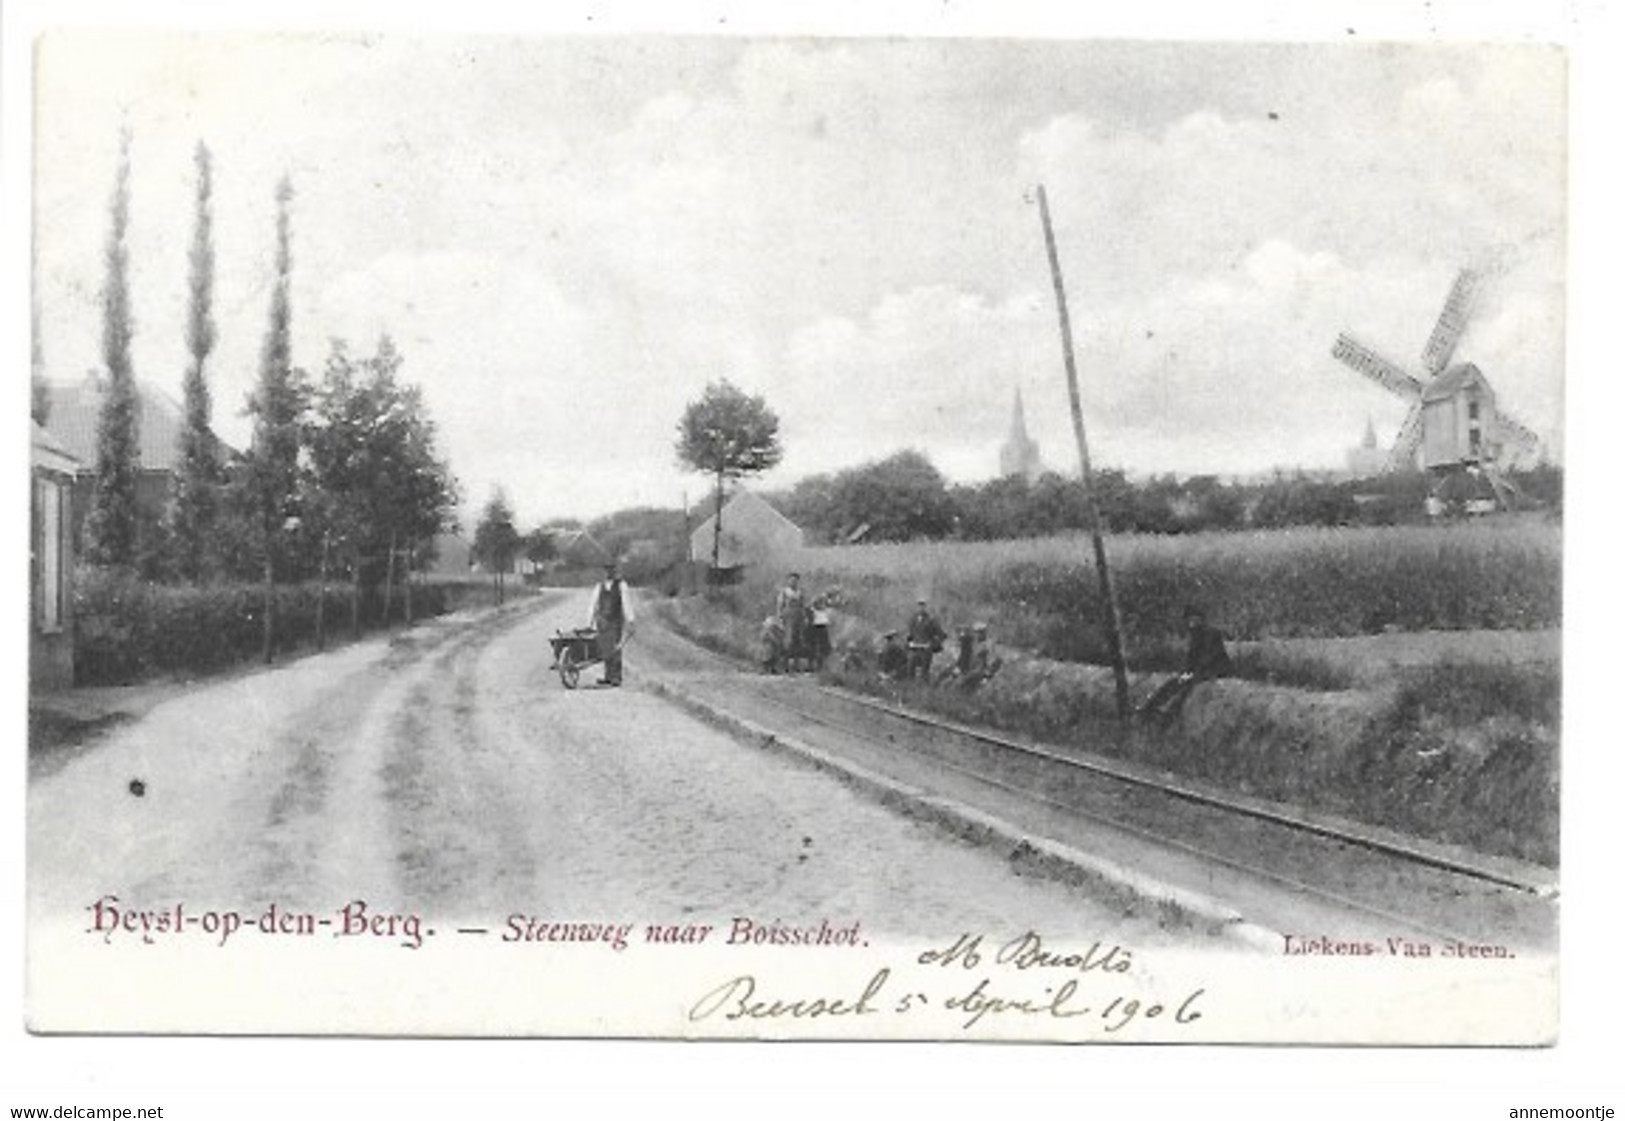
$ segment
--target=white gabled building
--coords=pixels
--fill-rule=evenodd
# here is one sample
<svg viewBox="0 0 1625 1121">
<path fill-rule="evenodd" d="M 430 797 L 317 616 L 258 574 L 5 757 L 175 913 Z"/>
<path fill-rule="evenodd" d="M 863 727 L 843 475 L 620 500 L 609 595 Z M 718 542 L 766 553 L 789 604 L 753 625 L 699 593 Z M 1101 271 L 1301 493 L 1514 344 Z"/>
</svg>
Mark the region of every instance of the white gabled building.
<svg viewBox="0 0 1625 1121">
<path fill-rule="evenodd" d="M 765 500 L 752 492 L 740 489 L 722 507 L 719 568 L 732 568 L 765 560 L 802 547 L 804 543 L 804 532 Z M 691 560 L 707 565 L 712 562 L 716 522 L 714 515 L 705 519 L 690 537 L 689 551 Z"/>
</svg>

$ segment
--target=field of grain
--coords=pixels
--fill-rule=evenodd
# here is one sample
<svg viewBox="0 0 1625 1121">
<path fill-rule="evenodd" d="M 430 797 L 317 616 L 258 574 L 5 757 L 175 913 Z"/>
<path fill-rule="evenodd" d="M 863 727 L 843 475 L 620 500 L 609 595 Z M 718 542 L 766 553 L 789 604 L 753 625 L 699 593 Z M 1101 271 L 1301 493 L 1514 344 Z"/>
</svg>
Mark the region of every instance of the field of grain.
<svg viewBox="0 0 1625 1121">
<path fill-rule="evenodd" d="M 1309 529 L 1114 538 L 1107 545 L 1131 664 L 1144 669 L 1172 668 L 1183 658 L 1183 608 L 1195 603 L 1235 642 L 1257 643 L 1413 632 L 1548 631 L 1561 625 L 1561 527 L 1535 518 L 1430 526 Z M 752 572 L 738 593 L 742 600 L 767 604 L 786 570 L 799 570 L 810 590 L 840 587 L 850 613 L 877 626 L 901 626 L 921 597 L 949 628 L 986 620 L 1003 643 L 1060 661 L 1104 662 L 1101 600 L 1087 537 L 1073 536 L 1002 542 L 941 542 L 806 549 Z"/>
</svg>

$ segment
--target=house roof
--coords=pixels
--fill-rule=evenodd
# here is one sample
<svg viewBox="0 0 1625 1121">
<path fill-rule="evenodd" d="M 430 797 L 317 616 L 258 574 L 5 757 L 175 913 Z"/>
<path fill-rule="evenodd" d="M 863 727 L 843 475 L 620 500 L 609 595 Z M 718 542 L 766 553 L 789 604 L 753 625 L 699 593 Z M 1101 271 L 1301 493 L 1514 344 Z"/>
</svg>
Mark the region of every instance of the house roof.
<svg viewBox="0 0 1625 1121">
<path fill-rule="evenodd" d="M 1422 401 L 1429 402 L 1443 400 L 1456 394 L 1472 384 L 1488 391 L 1488 382 L 1476 366 L 1470 363 L 1464 363 L 1449 368 L 1426 385 L 1423 392 Z"/>
<path fill-rule="evenodd" d="M 85 468 L 94 468 L 98 460 L 97 441 L 100 416 L 105 390 L 105 379 L 93 373 L 77 383 L 50 383 L 50 408 L 46 427 L 59 444 Z M 172 397 L 157 388 L 137 382 L 139 464 L 143 470 L 174 471 L 179 463 L 185 423 L 184 410 Z"/>
<path fill-rule="evenodd" d="M 738 519 L 742 514 L 757 525 L 778 524 L 799 534 L 802 529 L 764 499 L 753 492 L 740 489 L 721 508 L 726 527 L 730 518 Z M 715 513 L 702 522 L 689 536 L 697 541 L 701 535 L 714 532 Z"/>
<path fill-rule="evenodd" d="M 613 559 L 609 551 L 585 529 L 563 532 L 556 538 L 556 555 L 567 564 L 582 566 L 607 563 Z"/>
<path fill-rule="evenodd" d="M 74 474 L 81 465 L 45 428 L 36 421 L 32 422 L 31 461 L 32 466 L 51 471 L 67 474 Z"/>
</svg>

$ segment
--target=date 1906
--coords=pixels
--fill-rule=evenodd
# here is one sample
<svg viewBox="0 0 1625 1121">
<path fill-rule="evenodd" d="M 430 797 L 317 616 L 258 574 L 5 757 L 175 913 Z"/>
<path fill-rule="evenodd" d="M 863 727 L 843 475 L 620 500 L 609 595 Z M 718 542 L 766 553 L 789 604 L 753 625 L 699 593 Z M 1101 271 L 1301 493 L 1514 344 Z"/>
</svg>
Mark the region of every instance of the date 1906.
<svg viewBox="0 0 1625 1121">
<path fill-rule="evenodd" d="M 1129 971 L 1129 954 L 1117 946 L 1105 951 L 1097 945 L 1081 953 L 1048 953 L 1037 934 L 1029 933 L 984 956 L 979 952 L 980 936 L 965 935 L 945 949 L 922 952 L 914 963 L 920 966 L 958 966 L 949 975 L 934 971 L 922 981 L 916 972 L 904 974 L 890 965 L 876 969 L 861 987 L 855 984 L 843 991 L 819 990 L 797 993 L 783 991 L 755 974 L 738 974 L 707 991 L 688 1008 L 688 1021 L 761 1022 L 860 1020 L 874 1016 L 947 1016 L 964 1032 L 997 1021 L 1064 1021 L 1072 1029 L 1115 1035 L 1135 1023 L 1192 1024 L 1203 1017 L 1204 988 L 1191 988 L 1165 998 L 1125 993 L 1120 975 Z"/>
</svg>

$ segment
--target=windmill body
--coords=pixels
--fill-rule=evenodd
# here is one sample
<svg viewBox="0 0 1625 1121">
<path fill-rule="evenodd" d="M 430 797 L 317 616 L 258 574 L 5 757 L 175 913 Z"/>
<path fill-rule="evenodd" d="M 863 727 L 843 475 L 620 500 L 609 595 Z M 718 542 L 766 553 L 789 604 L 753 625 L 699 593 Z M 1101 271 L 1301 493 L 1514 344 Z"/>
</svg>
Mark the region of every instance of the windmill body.
<svg viewBox="0 0 1625 1121">
<path fill-rule="evenodd" d="M 1389 471 L 1424 469 L 1432 478 L 1430 511 L 1442 507 L 1441 495 L 1472 492 L 1461 484 L 1463 475 L 1484 481 L 1487 498 L 1466 502 L 1468 510 L 1510 506 L 1515 496 L 1504 472 L 1537 452 L 1540 443 L 1531 431 L 1498 409 L 1492 386 L 1475 364 L 1450 362 L 1467 324 L 1479 283 L 1478 274 L 1464 269 L 1457 277 L 1423 353 L 1420 378 L 1349 335 L 1339 335 L 1332 356 L 1411 404 L 1386 466 Z"/>
</svg>

